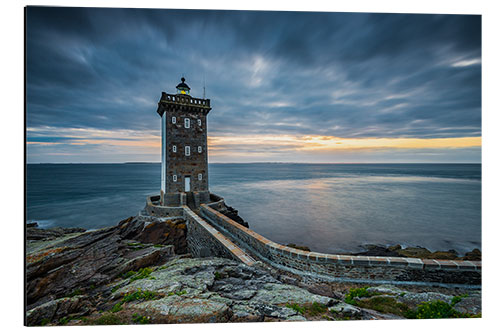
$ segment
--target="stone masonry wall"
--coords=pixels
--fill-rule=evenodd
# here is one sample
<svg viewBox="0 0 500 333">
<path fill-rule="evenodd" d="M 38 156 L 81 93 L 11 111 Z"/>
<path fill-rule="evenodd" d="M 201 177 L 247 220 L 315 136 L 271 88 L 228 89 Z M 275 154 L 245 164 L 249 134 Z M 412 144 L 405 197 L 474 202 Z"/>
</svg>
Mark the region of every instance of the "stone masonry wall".
<svg viewBox="0 0 500 333">
<path fill-rule="evenodd" d="M 187 237 L 188 251 L 197 257 L 223 257 L 239 261 L 251 266 L 256 262 L 240 249 L 226 237 L 192 211 L 187 206 L 183 206 L 185 214 L 185 218 L 187 225 Z"/>
<path fill-rule="evenodd" d="M 476 285 L 481 285 L 481 262 L 420 259 L 412 258 L 335 255 L 304 251 L 284 246 L 271 241 L 228 218 L 214 209 L 207 205 L 201 205 L 200 214 L 214 225 L 217 229 L 226 234 L 239 246 L 249 251 L 258 258 L 271 265 L 301 275 L 306 279 L 333 281 L 370 282 L 376 281 L 406 284 L 422 284 L 451 285 L 455 284 Z"/>
<path fill-rule="evenodd" d="M 177 216 L 181 217 L 184 216 L 184 211 L 182 207 L 171 207 L 163 206 L 159 205 L 159 196 L 151 196 L 147 198 L 145 210 L 148 215 L 160 217 L 173 217 Z"/>
</svg>

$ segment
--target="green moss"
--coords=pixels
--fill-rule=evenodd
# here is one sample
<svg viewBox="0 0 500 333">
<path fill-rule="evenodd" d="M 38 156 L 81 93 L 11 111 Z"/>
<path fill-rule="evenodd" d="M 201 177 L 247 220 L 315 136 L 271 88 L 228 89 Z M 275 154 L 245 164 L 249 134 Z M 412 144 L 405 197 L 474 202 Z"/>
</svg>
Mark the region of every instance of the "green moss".
<svg viewBox="0 0 500 333">
<path fill-rule="evenodd" d="M 140 268 L 138 272 L 134 271 L 129 271 L 121 275 L 125 279 L 130 278 L 130 281 L 134 281 L 136 280 L 148 278 L 151 279 L 156 279 L 155 277 L 151 277 L 150 275 L 153 271 L 153 269 L 149 267 L 144 267 L 146 268 Z"/>
<path fill-rule="evenodd" d="M 367 291 L 367 287 L 364 287 L 360 288 L 352 288 L 346 296 L 344 301 L 349 304 L 353 305 L 357 305 L 359 303 L 354 299 L 357 298 L 370 297 L 378 295 L 380 295 L 380 293 Z"/>
<path fill-rule="evenodd" d="M 214 273 L 215 278 L 214 278 L 215 280 L 219 280 L 223 278 L 223 274 L 217 271 Z"/>
<path fill-rule="evenodd" d="M 132 281 L 138 280 L 140 279 L 151 278 L 150 275 L 153 271 L 151 268 L 147 267 L 143 268 L 142 268 L 137 272 L 138 273 L 129 279 Z"/>
<path fill-rule="evenodd" d="M 307 313 L 308 315 L 312 316 L 316 316 L 320 314 L 325 313 L 327 310 L 327 306 L 316 302 L 311 303 L 313 304 L 305 304 L 301 305 L 294 303 L 289 303 L 285 305 L 286 307 L 290 308 L 303 315 Z"/>
<path fill-rule="evenodd" d="M 165 247 L 165 245 L 160 244 L 156 244 L 152 247 L 159 248 Z"/>
<path fill-rule="evenodd" d="M 327 311 L 327 306 L 316 302 L 313 302 L 308 308 L 307 310 L 308 314 L 312 316 L 316 316 Z"/>
<path fill-rule="evenodd" d="M 122 299 L 119 303 L 115 304 L 110 311 L 111 313 L 115 313 L 120 311 L 124 308 L 121 306 L 125 303 L 134 301 L 139 300 L 144 300 L 142 301 L 155 299 L 157 298 L 159 294 L 155 292 L 146 290 L 144 291 L 140 289 L 136 291 L 131 293 L 127 293 Z"/>
<path fill-rule="evenodd" d="M 411 310 L 404 315 L 408 318 L 417 319 L 426 319 L 449 318 L 470 318 L 472 315 L 461 313 L 457 311 L 449 304 L 445 302 L 440 300 L 429 302 L 424 302 L 418 305 L 416 310 Z"/>
<path fill-rule="evenodd" d="M 126 294 L 122 299 L 122 303 L 135 301 L 136 300 L 150 300 L 154 299 L 158 297 L 158 293 L 151 291 L 146 290 L 144 291 L 140 289 L 136 291 L 135 292 Z"/>
<path fill-rule="evenodd" d="M 168 296 L 172 296 L 175 295 L 180 296 L 185 294 L 188 292 L 185 290 L 180 290 L 182 291 L 170 292 L 169 291 Z"/>
<path fill-rule="evenodd" d="M 122 302 L 120 302 L 116 304 L 112 307 L 111 312 L 114 313 L 121 311 L 123 309 L 122 306 Z"/>
<path fill-rule="evenodd" d="M 41 326 L 44 326 L 50 323 L 50 320 L 46 318 L 43 318 L 40 323 Z"/>
<path fill-rule="evenodd" d="M 71 293 L 67 296 L 69 297 L 72 297 L 80 295 L 82 295 L 82 293 L 81 289 L 77 289 L 75 290 Z"/>
<path fill-rule="evenodd" d="M 136 274 L 138 273 L 135 271 L 129 271 L 125 273 L 124 273 L 120 276 L 123 276 L 121 277 L 125 279 L 130 278 L 130 277 L 135 275 Z"/>
<path fill-rule="evenodd" d="M 110 313 L 109 314 L 105 314 L 100 317 L 93 322 L 96 325 L 119 325 L 123 324 L 121 320 L 117 315 Z"/>
<path fill-rule="evenodd" d="M 144 316 L 142 316 L 136 313 L 135 312 L 132 316 L 132 322 L 136 323 L 137 324 L 149 324 L 150 322 L 149 318 Z"/>
<path fill-rule="evenodd" d="M 306 312 L 306 308 L 304 306 L 300 306 L 299 304 L 294 303 L 288 304 L 286 304 L 286 307 L 290 308 L 301 314 L 304 314 Z"/>
<path fill-rule="evenodd" d="M 468 297 L 468 294 L 464 294 L 459 296 L 454 296 L 451 301 L 451 306 L 453 306 L 460 302 L 463 298 Z"/>
<path fill-rule="evenodd" d="M 69 322 L 70 318 L 66 317 L 62 317 L 64 318 L 59 319 L 59 321 L 58 321 L 60 325 L 65 325 Z"/>
<path fill-rule="evenodd" d="M 357 303 L 358 306 L 375 310 L 379 312 L 386 313 L 391 313 L 400 316 L 405 316 L 405 313 L 410 309 L 406 304 L 399 302 L 393 297 L 381 296 L 375 296 L 373 297 L 359 300 Z"/>
</svg>

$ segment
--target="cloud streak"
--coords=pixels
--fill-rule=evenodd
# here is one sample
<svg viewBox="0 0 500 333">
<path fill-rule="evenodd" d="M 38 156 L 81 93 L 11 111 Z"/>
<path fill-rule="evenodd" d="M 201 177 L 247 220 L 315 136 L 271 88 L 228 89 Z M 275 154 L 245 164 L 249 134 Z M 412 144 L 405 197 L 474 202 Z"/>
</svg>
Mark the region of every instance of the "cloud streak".
<svg viewBox="0 0 500 333">
<path fill-rule="evenodd" d="M 68 129 L 88 131 L 76 136 L 92 142 L 86 157 L 92 160 L 91 150 L 105 144 L 92 136 L 99 131 L 113 133 L 117 142 L 143 136 L 158 137 L 161 125 L 155 110 L 161 91 L 173 92 L 181 75 L 185 75 L 195 97 L 201 97 L 205 80 L 207 97 L 212 99 L 213 110 L 209 116 L 209 135 L 215 138 L 242 135 L 268 137 L 288 135 L 294 137 L 323 136 L 347 139 L 452 139 L 481 137 L 481 17 L 472 15 L 449 15 L 273 12 L 72 8 L 29 7 L 27 13 L 27 114 L 28 136 L 33 144 L 61 143 L 52 147 L 54 155 L 68 139 L 62 133 Z M 131 150 L 129 155 L 124 151 L 121 156 L 127 160 L 134 157 L 138 150 Z M 269 154 L 279 148 L 269 141 Z M 69 155 L 74 141 L 64 148 Z M 149 158 L 158 160 L 151 151 Z M 138 142 L 149 144 L 143 137 Z"/>
</svg>

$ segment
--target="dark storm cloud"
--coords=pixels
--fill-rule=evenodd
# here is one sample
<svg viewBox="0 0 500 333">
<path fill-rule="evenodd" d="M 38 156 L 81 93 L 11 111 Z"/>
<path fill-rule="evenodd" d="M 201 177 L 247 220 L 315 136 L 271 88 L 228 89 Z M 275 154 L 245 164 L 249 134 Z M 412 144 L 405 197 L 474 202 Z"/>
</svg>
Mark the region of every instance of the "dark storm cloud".
<svg viewBox="0 0 500 333">
<path fill-rule="evenodd" d="M 161 91 L 173 92 L 181 75 L 186 75 L 194 96 L 201 97 L 205 78 L 208 98 L 212 99 L 213 110 L 210 116 L 209 134 L 265 134 L 330 135 L 342 137 L 456 137 L 481 136 L 481 18 L 477 16 L 455 15 L 428 15 L 219 11 L 28 7 L 27 15 L 27 127 L 122 129 L 159 132 L 159 120 L 155 110 Z"/>
</svg>

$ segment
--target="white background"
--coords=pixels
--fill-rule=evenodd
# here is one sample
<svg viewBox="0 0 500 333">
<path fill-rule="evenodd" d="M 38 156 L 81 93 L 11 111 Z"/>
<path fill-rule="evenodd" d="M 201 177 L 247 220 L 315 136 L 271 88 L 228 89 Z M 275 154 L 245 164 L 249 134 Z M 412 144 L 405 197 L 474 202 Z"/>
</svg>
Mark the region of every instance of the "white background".
<svg viewBox="0 0 500 333">
<path fill-rule="evenodd" d="M 396 331 L 411 332 L 437 331 L 452 332 L 473 332 L 498 330 L 496 320 L 500 312 L 498 256 L 499 215 L 497 209 L 500 203 L 498 192 L 499 181 L 500 131 L 498 95 L 500 95 L 499 70 L 500 17 L 497 2 L 484 0 L 466 1 L 421 0 L 415 1 L 388 1 L 384 0 L 368 1 L 260 1 L 241 3 L 234 1 L 124 1 L 95 0 L 79 1 L 10 1 L 3 1 L 0 8 L 1 22 L 1 93 L 0 130 L 2 147 L 1 180 L 1 246 L 0 323 L 5 333 L 19 330 L 64 332 L 69 331 L 117 332 L 158 331 L 181 332 L 223 332 L 280 331 L 289 333 L 309 331 L 388 332 Z M 198 324 L 134 326 L 23 328 L 24 269 L 23 264 L 24 248 L 23 231 L 24 187 L 24 5 L 78 6 L 97 7 L 123 7 L 273 10 L 358 12 L 482 14 L 483 39 L 482 58 L 483 87 L 483 154 L 483 230 L 483 319 L 368 321 L 298 323 Z"/>
</svg>

